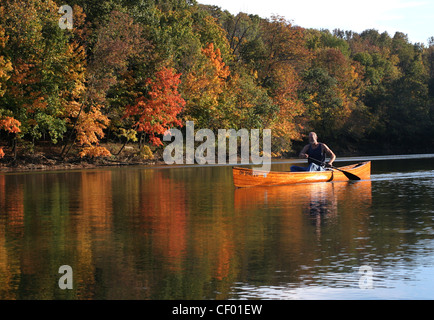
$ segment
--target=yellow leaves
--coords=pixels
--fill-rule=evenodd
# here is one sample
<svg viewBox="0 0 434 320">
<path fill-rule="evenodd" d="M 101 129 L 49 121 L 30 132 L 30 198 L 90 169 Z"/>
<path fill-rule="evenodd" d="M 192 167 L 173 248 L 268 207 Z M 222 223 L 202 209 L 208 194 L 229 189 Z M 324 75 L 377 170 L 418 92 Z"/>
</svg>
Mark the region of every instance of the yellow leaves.
<svg viewBox="0 0 434 320">
<path fill-rule="evenodd" d="M 6 60 L 3 56 L 0 56 L 0 97 L 1 97 L 5 94 L 6 90 L 5 85 L 1 83 L 4 82 L 2 83 L 6 82 L 9 79 L 11 75 L 10 74 L 13 70 L 12 64 L 11 62 Z"/>
<path fill-rule="evenodd" d="M 119 133 L 116 133 L 117 136 L 126 138 L 127 141 L 137 142 L 138 140 L 137 135 L 137 131 L 133 129 L 128 129 L 120 128 L 119 131 Z"/>
<path fill-rule="evenodd" d="M 68 117 L 72 117 L 74 118 L 78 117 L 81 107 L 81 103 L 80 103 L 76 101 L 66 101 L 64 105 L 65 111 L 65 115 Z"/>
<path fill-rule="evenodd" d="M 0 56 L 0 98 L 4 93 L 4 89 L 2 89 L 2 85 L 1 82 L 3 81 L 7 81 L 10 77 L 9 73 L 13 70 L 12 65 L 12 64 L 8 59 L 3 56 Z M 4 48 L 6 45 L 7 41 L 9 37 L 5 35 L 5 31 L 3 27 L 0 24 L 0 48 Z M 3 11 L 3 7 L 0 7 L 0 16 L 2 16 Z"/>
<path fill-rule="evenodd" d="M 214 45 L 215 44 L 211 43 L 201 51 L 207 56 L 214 67 L 216 72 L 216 76 L 218 77 L 220 81 L 225 81 L 230 74 L 230 72 L 229 67 L 225 65 L 221 56 L 221 53 L 219 48 L 214 49 Z"/>
<path fill-rule="evenodd" d="M 65 82 L 74 84 L 74 87 L 70 91 L 63 93 L 66 95 L 70 95 L 70 99 L 79 99 L 84 93 L 86 89 L 85 83 L 86 79 L 86 60 L 85 51 L 84 47 L 79 44 L 75 42 L 71 42 L 73 43 L 68 44 L 67 49 L 65 53 L 65 58 L 71 62 L 66 66 L 67 70 L 64 74 Z"/>
<path fill-rule="evenodd" d="M 6 60 L 4 57 L 0 56 L 0 78 L 3 80 L 7 80 L 11 77 L 8 74 L 13 70 L 11 62 Z"/>
<path fill-rule="evenodd" d="M 85 156 L 93 158 L 100 157 L 106 157 L 111 156 L 111 153 L 105 147 L 97 146 L 86 146 L 79 152 L 79 156 L 81 157 L 85 157 Z"/>
<path fill-rule="evenodd" d="M 91 145 L 99 142 L 100 138 L 104 138 L 104 133 L 103 129 L 107 127 L 110 121 L 108 117 L 102 114 L 100 105 L 92 105 L 88 111 L 82 111 L 76 128 L 78 144 L 82 146 L 91 146 Z"/>
<path fill-rule="evenodd" d="M 142 160 L 150 160 L 154 158 L 154 156 L 149 146 L 145 145 L 140 149 L 140 157 L 144 159 Z"/>
</svg>

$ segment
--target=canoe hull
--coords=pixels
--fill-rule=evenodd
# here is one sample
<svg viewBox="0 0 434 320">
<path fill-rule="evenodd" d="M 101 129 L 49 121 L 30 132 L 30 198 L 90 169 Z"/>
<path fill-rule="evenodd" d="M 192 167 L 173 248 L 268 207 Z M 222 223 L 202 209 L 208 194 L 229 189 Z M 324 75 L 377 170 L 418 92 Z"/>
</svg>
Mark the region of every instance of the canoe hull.
<svg viewBox="0 0 434 320">
<path fill-rule="evenodd" d="M 233 167 L 233 175 L 234 185 L 241 188 L 243 187 L 264 186 L 287 185 L 292 184 L 337 181 L 349 181 L 349 179 L 341 172 L 337 170 L 314 172 L 270 172 L 238 167 Z M 338 168 L 351 173 L 357 176 L 362 180 L 366 180 L 370 179 L 371 167 L 371 161 L 360 163 Z"/>
</svg>

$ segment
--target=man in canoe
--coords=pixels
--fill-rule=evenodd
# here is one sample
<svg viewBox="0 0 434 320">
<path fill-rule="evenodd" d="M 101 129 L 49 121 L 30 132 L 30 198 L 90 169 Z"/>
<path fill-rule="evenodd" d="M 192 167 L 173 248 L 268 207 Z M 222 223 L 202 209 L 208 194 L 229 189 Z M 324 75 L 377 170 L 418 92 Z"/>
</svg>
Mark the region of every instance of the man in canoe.
<svg viewBox="0 0 434 320">
<path fill-rule="evenodd" d="M 308 159 L 308 167 L 291 166 L 291 172 L 306 171 L 322 171 L 326 170 L 319 164 L 326 162 L 325 161 L 327 155 L 330 159 L 326 165 L 326 167 L 331 167 L 334 161 L 335 161 L 336 157 L 332 150 L 325 144 L 317 141 L 317 134 L 314 132 L 309 132 L 309 144 L 304 147 L 301 151 L 299 157 L 304 159 Z"/>
</svg>

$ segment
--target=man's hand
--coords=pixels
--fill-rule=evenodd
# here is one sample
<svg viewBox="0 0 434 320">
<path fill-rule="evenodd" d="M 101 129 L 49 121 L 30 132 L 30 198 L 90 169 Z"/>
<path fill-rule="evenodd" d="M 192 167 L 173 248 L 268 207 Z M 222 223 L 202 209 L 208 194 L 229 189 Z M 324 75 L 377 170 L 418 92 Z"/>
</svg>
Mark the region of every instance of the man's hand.
<svg viewBox="0 0 434 320">
<path fill-rule="evenodd" d="M 326 169 L 327 168 L 331 168 L 332 166 L 332 164 L 328 162 L 326 163 L 325 164 Z"/>
</svg>

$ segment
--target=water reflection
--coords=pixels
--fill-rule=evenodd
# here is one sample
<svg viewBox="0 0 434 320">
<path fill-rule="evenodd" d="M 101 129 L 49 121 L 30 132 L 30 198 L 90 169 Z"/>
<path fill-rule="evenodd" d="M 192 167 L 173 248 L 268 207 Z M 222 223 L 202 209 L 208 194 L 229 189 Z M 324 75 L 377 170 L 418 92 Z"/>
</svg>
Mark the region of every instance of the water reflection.
<svg viewBox="0 0 434 320">
<path fill-rule="evenodd" d="M 260 208 L 268 208 L 266 214 L 273 212 L 274 220 L 273 237 L 266 246 L 274 248 L 272 252 L 273 268 L 267 271 L 272 277 L 271 285 L 278 285 L 282 282 L 295 285 L 310 285 L 314 283 L 318 284 L 329 280 L 324 275 L 333 271 L 339 272 L 339 268 L 346 265 L 350 268 L 360 263 L 357 251 L 354 247 L 354 238 L 363 239 L 368 239 L 366 228 L 360 228 L 360 224 L 367 226 L 372 199 L 370 181 L 363 181 L 356 183 L 322 183 L 265 188 L 239 189 L 235 190 L 235 208 L 241 212 L 246 212 Z"/>
<path fill-rule="evenodd" d="M 315 224 L 317 236 L 321 231 L 321 225 L 327 221 L 331 221 L 336 217 L 338 212 L 337 207 L 338 200 L 337 198 L 337 194 L 335 191 L 335 183 L 328 184 L 324 183 L 317 186 L 307 188 L 307 192 L 310 193 L 310 199 L 307 205 L 303 208 L 305 213 L 311 218 L 312 224 Z"/>
<path fill-rule="evenodd" d="M 368 264 L 379 270 L 376 276 L 386 279 L 385 269 L 396 278 L 418 264 L 415 257 L 432 255 L 434 229 L 432 214 L 433 187 L 426 177 L 400 180 L 380 179 L 369 181 L 305 184 L 287 186 L 239 189 L 233 188 L 231 171 L 228 167 L 145 170 L 137 168 L 32 174 L 0 175 L 0 299 L 221 299 L 255 297 L 274 288 L 296 289 L 304 287 L 339 288 L 357 286 L 357 276 L 348 277 L 361 265 Z M 74 290 L 61 291 L 58 287 L 58 267 L 66 263 L 74 269 Z"/>
<path fill-rule="evenodd" d="M 277 207 L 283 209 L 283 217 L 287 216 L 285 220 L 292 224 L 296 223 L 300 225 L 304 224 L 299 220 L 305 220 L 306 216 L 316 228 L 319 234 L 322 226 L 326 223 L 333 223 L 337 218 L 339 210 L 347 215 L 351 206 L 355 205 L 361 210 L 370 206 L 372 201 L 371 188 L 371 181 L 361 181 L 356 183 L 348 182 L 324 183 L 300 184 L 284 186 L 270 187 L 241 188 L 235 190 L 235 209 L 241 211 L 254 208 L 268 208 Z"/>
</svg>

